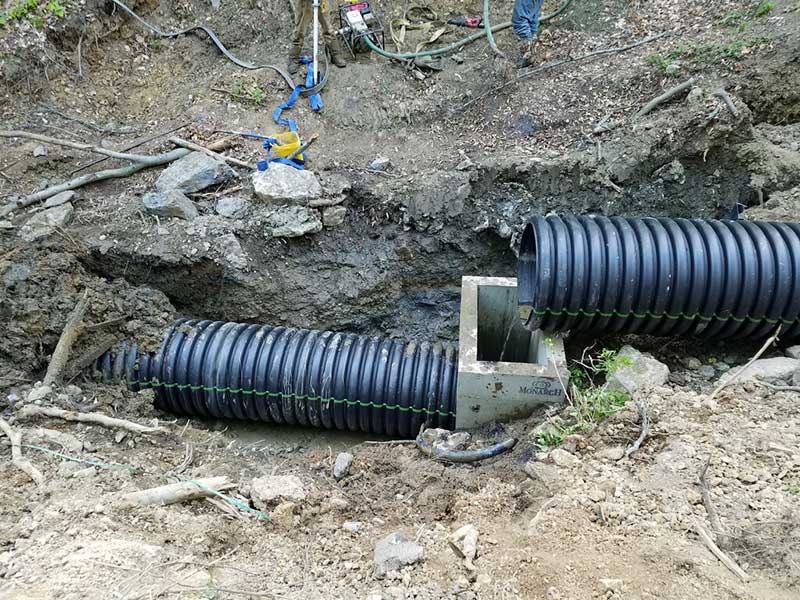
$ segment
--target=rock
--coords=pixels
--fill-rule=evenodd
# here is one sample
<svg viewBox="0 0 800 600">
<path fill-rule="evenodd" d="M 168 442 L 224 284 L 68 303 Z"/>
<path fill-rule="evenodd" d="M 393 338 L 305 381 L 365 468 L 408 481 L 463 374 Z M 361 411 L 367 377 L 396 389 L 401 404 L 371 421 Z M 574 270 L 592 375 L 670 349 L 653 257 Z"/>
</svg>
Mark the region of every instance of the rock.
<svg viewBox="0 0 800 600">
<path fill-rule="evenodd" d="M 252 182 L 256 198 L 268 202 L 278 204 L 294 204 L 305 205 L 309 201 L 320 197 L 323 193 L 322 187 L 313 171 L 295 169 L 290 166 L 279 163 L 271 163 L 266 171 L 257 171 L 252 176 Z"/>
<path fill-rule="evenodd" d="M 595 502 L 603 502 L 606 498 L 606 493 L 603 489 L 595 488 L 591 490 L 587 494 L 590 499 Z"/>
<path fill-rule="evenodd" d="M 473 525 L 468 524 L 461 527 L 450 536 L 449 543 L 452 549 L 465 561 L 465 565 L 469 571 L 474 570 L 473 562 L 477 554 L 477 543 L 479 532 Z"/>
<path fill-rule="evenodd" d="M 686 493 L 686 498 L 689 504 L 694 505 L 698 505 L 702 503 L 702 497 L 701 493 L 693 489 L 688 489 Z"/>
<path fill-rule="evenodd" d="M 230 265 L 237 269 L 245 269 L 248 265 L 248 256 L 241 246 L 235 234 L 229 233 L 218 237 L 214 242 L 219 252 Z"/>
<path fill-rule="evenodd" d="M 408 539 L 401 532 L 395 532 L 388 535 L 378 542 L 374 550 L 374 573 L 376 577 L 382 578 L 392 571 L 398 571 L 404 566 L 415 564 L 424 559 L 424 551 L 423 547 Z"/>
<path fill-rule="evenodd" d="M 29 393 L 27 397 L 27 403 L 34 403 L 42 400 L 46 398 L 52 394 L 53 390 L 51 386 L 41 385 L 41 386 L 33 388 Z"/>
<path fill-rule="evenodd" d="M 343 498 L 336 497 L 329 499 L 325 505 L 327 512 L 334 511 L 341 512 L 347 510 L 350 506 L 347 500 Z"/>
<path fill-rule="evenodd" d="M 692 370 L 699 370 L 702 365 L 701 361 L 695 357 L 689 357 L 685 359 L 684 363 L 686 367 Z"/>
<path fill-rule="evenodd" d="M 165 217 L 172 217 L 190 220 L 197 218 L 199 214 L 197 209 L 193 202 L 179 190 L 170 190 L 162 192 L 153 192 L 145 194 L 141 200 L 145 208 L 149 213 Z"/>
<path fill-rule="evenodd" d="M 32 153 L 34 157 L 42 157 L 47 156 L 47 151 L 46 149 L 43 145 L 39 145 L 34 148 Z"/>
<path fill-rule="evenodd" d="M 271 521 L 277 526 L 285 530 L 291 530 L 295 525 L 295 514 L 299 512 L 299 508 L 297 504 L 293 502 L 288 501 L 279 503 L 270 514 Z"/>
<path fill-rule="evenodd" d="M 346 207 L 340 206 L 334 206 L 323 209 L 322 214 L 322 221 L 324 226 L 330 228 L 343 224 L 347 211 Z"/>
<path fill-rule="evenodd" d="M 353 455 L 342 451 L 336 458 L 333 468 L 333 475 L 336 481 L 339 481 L 345 477 L 348 473 L 353 460 Z"/>
<path fill-rule="evenodd" d="M 548 487 L 551 487 L 558 482 L 559 478 L 558 470 L 555 466 L 537 461 L 529 461 L 524 465 L 524 470 L 527 475 L 533 479 L 539 481 Z"/>
<path fill-rule="evenodd" d="M 304 235 L 321 232 L 323 225 L 318 211 L 304 207 L 299 206 L 281 207 L 280 208 L 268 214 L 266 220 L 267 230 L 270 236 L 275 238 L 284 237 L 300 237 Z"/>
<path fill-rule="evenodd" d="M 469 173 L 454 171 L 434 171 L 422 181 L 415 191 L 409 191 L 403 199 L 403 203 L 406 207 L 406 214 L 403 218 L 408 222 L 414 224 L 426 223 L 432 220 L 443 220 L 461 215 L 464 211 L 465 204 L 472 191 Z"/>
<path fill-rule="evenodd" d="M 791 380 L 791 385 L 793 386 L 800 387 L 800 370 L 796 370 L 792 375 Z"/>
<path fill-rule="evenodd" d="M 659 178 L 666 182 L 680 184 L 685 183 L 685 169 L 681 162 L 676 159 L 656 170 L 653 174 L 654 177 Z"/>
<path fill-rule="evenodd" d="M 561 600 L 561 595 L 557 588 L 553 587 L 549 587 L 546 591 L 547 600 Z"/>
<path fill-rule="evenodd" d="M 626 345 L 621 348 L 618 354 L 618 359 L 628 359 L 629 364 L 620 364 L 608 379 L 608 389 L 622 390 L 634 395 L 645 389 L 662 386 L 668 379 L 670 372 L 668 367 L 648 354 L 644 354 L 632 347 Z"/>
<path fill-rule="evenodd" d="M 623 580 L 617 579 L 604 578 L 599 580 L 600 585 L 603 592 L 615 592 L 620 591 L 624 584 Z"/>
<path fill-rule="evenodd" d="M 576 466 L 581 463 L 580 459 L 574 455 L 560 448 L 556 448 L 549 453 L 549 458 L 558 466 L 564 468 L 568 468 Z"/>
<path fill-rule="evenodd" d="M 27 265 L 19 263 L 12 263 L 3 275 L 3 282 L 6 287 L 10 287 L 20 282 L 27 280 L 30 273 L 30 269 Z"/>
<path fill-rule="evenodd" d="M 226 163 L 204 153 L 200 152 L 192 152 L 169 165 L 159 176 L 155 184 L 157 191 L 166 192 L 170 190 L 179 190 L 185 193 L 191 193 L 199 191 L 211 186 L 220 184 L 233 178 L 237 174 Z"/>
<path fill-rule="evenodd" d="M 680 61 L 676 61 L 671 63 L 666 67 L 664 71 L 666 75 L 674 77 L 678 75 L 681 70 L 681 66 L 682 66 Z"/>
<path fill-rule="evenodd" d="M 773 380 L 790 380 L 793 374 L 800 366 L 800 360 L 786 357 L 775 357 L 777 358 L 761 359 L 757 360 L 739 375 L 737 381 L 739 383 L 755 379 L 760 379 L 768 381 Z M 735 369 L 722 375 L 719 379 L 718 386 L 726 383 L 741 370 Z"/>
<path fill-rule="evenodd" d="M 0 220 L 0 230 L 9 230 L 14 229 L 14 224 L 10 221 L 4 220 Z"/>
<path fill-rule="evenodd" d="M 80 387 L 71 384 L 66 386 L 65 391 L 70 399 L 76 402 L 82 401 L 83 397 L 83 391 Z"/>
<path fill-rule="evenodd" d="M 44 208 L 52 208 L 70 202 L 77 196 L 76 192 L 72 190 L 68 190 L 55 195 L 45 201 Z"/>
<path fill-rule="evenodd" d="M 219 215 L 226 218 L 237 218 L 242 216 L 246 212 L 247 204 L 243 198 L 236 196 L 225 196 L 218 200 L 215 207 L 215 212 Z"/>
<path fill-rule="evenodd" d="M 30 218 L 20 229 L 18 233 L 19 237 L 26 242 L 31 242 L 48 236 L 54 231 L 56 227 L 63 227 L 71 220 L 73 213 L 73 206 L 69 202 L 37 213 Z"/>
<path fill-rule="evenodd" d="M 357 533 L 361 531 L 362 527 L 362 523 L 355 521 L 347 521 L 342 524 L 342 529 L 351 533 Z"/>
<path fill-rule="evenodd" d="M 702 365 L 698 371 L 700 376 L 707 380 L 713 379 L 717 373 L 715 368 L 711 365 Z"/>
<path fill-rule="evenodd" d="M 786 355 L 791 358 L 800 360 L 800 345 L 795 345 L 787 348 L 785 352 Z"/>
<path fill-rule="evenodd" d="M 283 476 L 265 476 L 256 478 L 252 481 L 250 493 L 255 507 L 264 510 L 269 506 L 278 504 L 287 501 L 302 501 L 306 499 L 306 491 L 301 481 L 298 477 L 291 475 Z"/>
<path fill-rule="evenodd" d="M 97 471 L 94 466 L 83 468 L 75 472 L 71 475 L 75 478 L 85 479 L 86 478 L 91 478 L 95 476 Z"/>
<path fill-rule="evenodd" d="M 378 156 L 371 162 L 369 166 L 370 170 L 383 172 L 388 170 L 393 165 L 390 159 L 386 157 Z"/>
</svg>

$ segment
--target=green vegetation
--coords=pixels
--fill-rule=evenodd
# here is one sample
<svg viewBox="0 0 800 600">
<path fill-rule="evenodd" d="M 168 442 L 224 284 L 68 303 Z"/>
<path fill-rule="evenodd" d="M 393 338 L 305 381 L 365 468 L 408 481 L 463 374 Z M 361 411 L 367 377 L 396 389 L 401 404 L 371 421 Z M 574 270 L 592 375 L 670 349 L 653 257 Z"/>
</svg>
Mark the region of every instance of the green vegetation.
<svg viewBox="0 0 800 600">
<path fill-rule="evenodd" d="M 249 84 L 241 81 L 238 86 L 231 92 L 231 95 L 242 100 L 245 100 L 257 105 L 260 105 L 264 103 L 266 96 L 265 91 L 256 84 L 254 83 Z"/>
<path fill-rule="evenodd" d="M 755 11 L 755 16 L 759 18 L 765 16 L 771 12 L 775 7 L 775 2 L 761 2 L 757 7 Z"/>
<path fill-rule="evenodd" d="M 648 55 L 646 59 L 649 63 L 655 66 L 666 75 L 676 77 L 680 75 L 682 70 L 690 71 L 696 71 L 712 65 L 718 65 L 732 69 L 735 62 L 742 58 L 746 53 L 746 49 L 769 43 L 768 38 L 758 37 L 753 37 L 749 39 L 733 39 L 725 43 L 707 44 L 698 44 L 679 47 L 667 55 L 655 54 Z"/>
<path fill-rule="evenodd" d="M 19 22 L 26 21 L 30 23 L 35 27 L 42 28 L 48 18 L 63 19 L 66 15 L 66 5 L 59 0 L 48 0 L 46 3 L 41 0 L 25 0 L 11 7 L 6 12 L 0 12 L 0 27 L 5 26 L 12 22 Z"/>
<path fill-rule="evenodd" d="M 629 395 L 622 391 L 608 388 L 608 377 L 622 366 L 632 365 L 631 359 L 619 356 L 616 351 L 605 348 L 596 355 L 589 355 L 574 363 L 569 369 L 570 374 L 568 399 L 571 407 L 567 424 L 551 425 L 538 434 L 535 444 L 543 451 L 559 446 L 568 436 L 580 431 L 587 431 L 621 409 L 629 399 Z"/>
</svg>

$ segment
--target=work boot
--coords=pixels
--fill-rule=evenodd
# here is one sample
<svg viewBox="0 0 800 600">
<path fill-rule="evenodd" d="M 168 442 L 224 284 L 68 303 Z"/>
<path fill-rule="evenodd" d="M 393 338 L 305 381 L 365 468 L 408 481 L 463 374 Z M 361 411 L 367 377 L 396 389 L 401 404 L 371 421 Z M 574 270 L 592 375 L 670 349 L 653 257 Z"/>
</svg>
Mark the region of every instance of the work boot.
<svg viewBox="0 0 800 600">
<path fill-rule="evenodd" d="M 521 43 L 516 61 L 516 67 L 519 69 L 528 67 L 532 65 L 532 46 L 533 44 L 531 40 L 526 40 Z"/>
<path fill-rule="evenodd" d="M 327 47 L 330 54 L 331 61 L 337 68 L 345 68 L 346 63 L 342 49 L 338 39 L 335 38 L 327 42 Z"/>
<path fill-rule="evenodd" d="M 291 75 L 295 75 L 298 71 L 300 66 L 300 56 L 302 47 L 300 43 L 293 42 L 290 48 L 288 56 L 288 71 Z"/>
</svg>

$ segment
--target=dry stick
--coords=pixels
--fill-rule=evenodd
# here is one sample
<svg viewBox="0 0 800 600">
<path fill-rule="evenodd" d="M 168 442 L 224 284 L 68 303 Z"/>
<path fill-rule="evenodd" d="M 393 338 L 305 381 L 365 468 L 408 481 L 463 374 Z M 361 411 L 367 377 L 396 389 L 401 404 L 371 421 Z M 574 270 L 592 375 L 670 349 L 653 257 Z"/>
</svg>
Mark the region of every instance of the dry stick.
<svg viewBox="0 0 800 600">
<path fill-rule="evenodd" d="M 782 324 L 777 327 L 775 332 L 764 344 L 752 358 L 729 379 L 723 382 L 714 390 L 709 399 L 712 401 L 721 390 L 737 381 L 742 374 L 761 356 L 778 337 L 782 327 Z"/>
<path fill-rule="evenodd" d="M 672 32 L 663 32 L 663 33 L 648 37 L 632 44 L 621 47 L 604 49 L 596 51 L 574 58 L 566 59 L 543 65 L 542 66 L 526 72 L 507 82 L 482 94 L 477 96 L 460 107 L 460 112 L 487 96 L 495 94 L 503 89 L 542 72 L 570 63 L 579 62 L 604 55 L 621 53 L 652 42 L 665 36 Z"/>
<path fill-rule="evenodd" d="M 116 158 L 142 164 L 162 164 L 158 162 L 158 156 L 153 156 L 133 154 L 118 152 L 97 146 L 43 135 L 25 131 L 15 130 L 0 130 L 0 137 L 11 138 L 25 138 L 55 145 L 63 146 L 104 155 L 112 158 Z"/>
<path fill-rule="evenodd" d="M 310 138 L 296 150 L 287 156 L 287 160 L 292 160 L 304 152 L 317 140 L 319 136 L 315 134 Z"/>
<path fill-rule="evenodd" d="M 147 433 L 167 433 L 169 430 L 163 427 L 157 426 L 153 427 L 141 425 L 137 423 L 100 414 L 94 413 L 81 413 L 62 409 L 54 407 L 47 407 L 30 404 L 24 407 L 17 413 L 17 417 L 23 419 L 35 416 L 43 416 L 71 421 L 89 423 L 100 425 L 111 428 L 116 428 L 142 434 Z"/>
<path fill-rule="evenodd" d="M 178 137 L 172 137 L 168 140 L 174 144 L 188 149 L 204 153 L 215 158 L 237 166 L 252 170 L 256 169 L 255 165 L 246 162 L 238 159 L 220 154 L 200 145 Z"/>
<path fill-rule="evenodd" d="M 716 97 L 722 100 L 728 110 L 734 117 L 738 117 L 738 111 L 733 102 L 730 96 L 724 88 L 720 88 L 712 94 Z"/>
<path fill-rule="evenodd" d="M 710 494 L 710 490 L 705 476 L 710 463 L 709 457 L 698 475 L 698 484 L 700 485 L 703 502 L 705 508 L 714 534 L 717 538 L 722 546 L 727 546 L 728 537 L 723 527 L 712 501 Z"/>
<path fill-rule="evenodd" d="M 748 581 L 749 577 L 746 572 L 716 545 L 711 536 L 702 524 L 695 522 L 695 530 L 709 549 L 728 569 L 739 577 L 744 582 Z"/>
<path fill-rule="evenodd" d="M 4 419 L 0 418 L 0 429 L 4 432 L 11 442 L 12 465 L 19 469 L 28 475 L 37 485 L 41 485 L 44 481 L 44 477 L 41 472 L 37 469 L 27 460 L 23 458 L 21 450 L 21 434 L 13 430 L 9 424 Z"/>
<path fill-rule="evenodd" d="M 177 126 L 170 129 L 135 141 L 119 150 L 121 152 L 127 152 L 143 145 L 147 143 L 175 132 L 186 127 L 191 124 L 191 121 L 187 121 Z M 100 163 L 109 159 L 108 155 L 92 161 L 78 167 L 69 173 L 69 177 L 80 171 Z"/>
<path fill-rule="evenodd" d="M 642 427 L 641 432 L 638 438 L 626 452 L 626 457 L 630 457 L 634 453 L 638 451 L 649 433 L 649 412 L 647 406 L 644 402 L 638 402 L 638 406 L 642 422 Z"/>
<path fill-rule="evenodd" d="M 695 78 L 690 78 L 690 79 L 674 87 L 669 89 L 649 102 L 636 113 L 635 118 L 640 118 L 648 114 L 658 106 L 663 103 L 668 101 L 685 91 L 689 90 L 695 83 Z"/>
<path fill-rule="evenodd" d="M 219 492 L 236 487 L 225 475 L 211 478 L 198 479 L 194 482 L 188 481 L 171 484 L 124 494 L 120 499 L 123 505 L 136 505 L 140 506 L 159 505 L 165 505 L 214 496 L 214 490 Z"/>
<path fill-rule="evenodd" d="M 754 382 L 758 385 L 762 385 L 771 389 L 778 391 L 785 391 L 800 392 L 800 386 L 782 385 L 777 385 L 764 381 L 758 380 Z"/>
<path fill-rule="evenodd" d="M 53 353 L 44 379 L 43 384 L 47 386 L 60 382 L 61 375 L 66 364 L 73 344 L 81 332 L 83 323 L 82 321 L 88 306 L 88 300 L 89 290 L 87 289 L 68 317 L 56 347 Z"/>
</svg>

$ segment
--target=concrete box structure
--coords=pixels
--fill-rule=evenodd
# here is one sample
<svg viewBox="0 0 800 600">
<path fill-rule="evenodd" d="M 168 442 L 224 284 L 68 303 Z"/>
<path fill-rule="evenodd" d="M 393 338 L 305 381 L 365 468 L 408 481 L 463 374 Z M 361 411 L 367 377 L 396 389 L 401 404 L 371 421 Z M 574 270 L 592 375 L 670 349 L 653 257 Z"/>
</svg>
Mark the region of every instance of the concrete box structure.
<svg viewBox="0 0 800 600">
<path fill-rule="evenodd" d="M 556 404 L 564 401 L 568 376 L 562 338 L 555 336 L 525 329 L 518 316 L 517 278 L 479 277 L 463 277 L 462 282 L 459 345 L 456 427 L 460 429 L 472 428 L 493 420 L 507 420 L 529 416 L 536 408 L 544 404 Z"/>
</svg>

